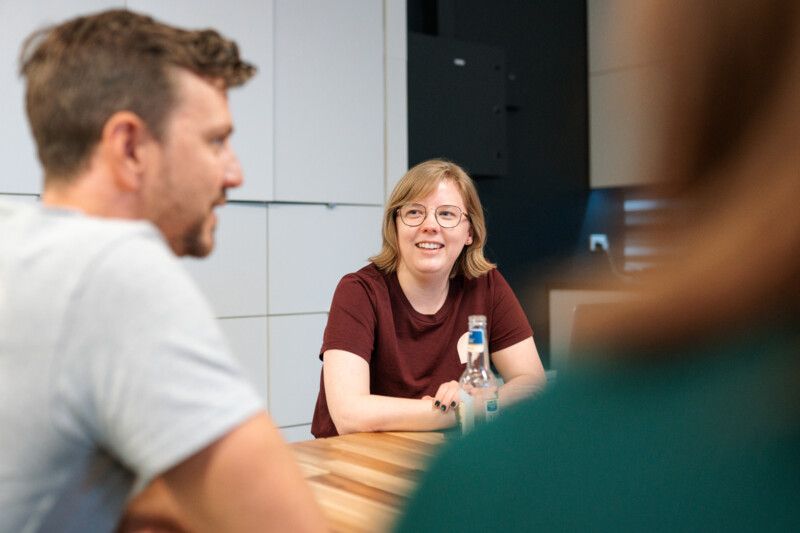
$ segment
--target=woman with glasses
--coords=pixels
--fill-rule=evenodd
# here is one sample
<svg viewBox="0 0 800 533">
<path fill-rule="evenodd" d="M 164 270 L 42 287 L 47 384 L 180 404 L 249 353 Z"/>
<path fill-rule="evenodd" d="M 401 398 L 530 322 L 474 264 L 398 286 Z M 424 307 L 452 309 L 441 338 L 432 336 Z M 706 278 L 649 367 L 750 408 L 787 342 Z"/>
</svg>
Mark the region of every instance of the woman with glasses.
<svg viewBox="0 0 800 533">
<path fill-rule="evenodd" d="M 440 159 L 419 163 L 399 181 L 389 199 L 384 213 L 382 250 L 360 271 L 344 276 L 335 291 L 321 350 L 323 365 L 320 388 L 311 431 L 317 438 L 362 431 L 443 429 L 455 424 L 453 409 L 457 403 L 458 379 L 466 365 L 467 316 L 479 314 L 487 316 L 490 358 L 505 382 L 499 391 L 501 406 L 520 398 L 544 384 L 544 373 L 527 319 L 505 279 L 483 255 L 486 238 L 484 214 L 473 182 L 460 166 Z"/>
</svg>

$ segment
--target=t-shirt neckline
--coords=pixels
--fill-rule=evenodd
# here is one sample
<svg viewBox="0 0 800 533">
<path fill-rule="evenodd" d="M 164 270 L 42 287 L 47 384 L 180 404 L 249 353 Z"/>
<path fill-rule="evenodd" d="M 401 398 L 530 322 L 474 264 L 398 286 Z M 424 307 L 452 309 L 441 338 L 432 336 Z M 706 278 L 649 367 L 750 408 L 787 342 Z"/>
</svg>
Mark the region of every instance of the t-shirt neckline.
<svg viewBox="0 0 800 533">
<path fill-rule="evenodd" d="M 410 316 L 416 320 L 429 324 L 441 323 L 450 313 L 453 306 L 454 295 L 461 282 L 461 276 L 456 276 L 450 279 L 448 285 L 448 293 L 444 303 L 434 314 L 426 314 L 418 312 L 409 301 L 400 284 L 396 272 L 393 272 L 387 276 L 392 292 L 396 293 L 399 300 Z"/>
</svg>

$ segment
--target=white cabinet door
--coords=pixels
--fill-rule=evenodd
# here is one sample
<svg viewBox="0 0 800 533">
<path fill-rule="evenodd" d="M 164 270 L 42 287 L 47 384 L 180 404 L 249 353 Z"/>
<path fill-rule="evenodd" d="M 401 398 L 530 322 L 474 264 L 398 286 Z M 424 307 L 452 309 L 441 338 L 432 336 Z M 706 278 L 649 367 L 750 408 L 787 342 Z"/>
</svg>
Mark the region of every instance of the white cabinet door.
<svg viewBox="0 0 800 533">
<path fill-rule="evenodd" d="M 164 22 L 188 28 L 200 28 L 211 27 L 237 42 L 242 57 L 257 66 L 258 73 L 242 87 L 231 89 L 229 96 L 235 131 L 231 141 L 240 158 L 245 178 L 243 187 L 230 191 L 229 198 L 236 200 L 271 200 L 273 196 L 273 49 L 274 37 L 272 0 L 252 0 L 229 3 L 212 0 L 128 0 L 128 8 L 145 12 Z"/>
<path fill-rule="evenodd" d="M 221 319 L 219 323 L 222 330 L 225 335 L 234 357 L 239 361 L 247 379 L 252 383 L 263 400 L 266 408 L 269 395 L 267 344 L 267 317 L 252 317 L 246 318 Z"/>
<path fill-rule="evenodd" d="M 30 204 L 32 205 L 37 203 L 39 200 L 38 196 L 34 195 L 7 195 L 0 193 L 0 201 L 5 202 L 16 202 Z"/>
<path fill-rule="evenodd" d="M 241 317 L 267 314 L 267 291 L 266 276 L 267 254 L 267 208 L 263 205 L 239 204 L 229 204 L 217 210 L 218 220 L 215 241 L 215 248 L 209 257 L 202 259 L 186 258 L 184 263 L 210 301 L 217 317 Z"/>
<path fill-rule="evenodd" d="M 384 164 L 384 96 L 383 9 L 382 0 L 276 0 L 275 33 L 275 199 L 291 201 L 312 201 L 380 204 L 383 200 Z"/>
<path fill-rule="evenodd" d="M 321 362 L 318 357 L 324 329 L 327 319 L 327 314 L 322 314 L 269 317 L 269 385 L 270 397 L 269 410 L 277 426 L 290 426 L 311 423 L 318 392 L 321 368 Z"/>
<path fill-rule="evenodd" d="M 269 287 L 269 315 L 317 312 L 327 312 L 336 286 L 341 277 L 366 265 L 368 257 L 379 252 L 382 207 L 343 206 L 329 207 L 318 205 L 269 205 L 269 251 L 268 255 Z"/>
<path fill-rule="evenodd" d="M 43 174 L 37 159 L 35 145 L 30 132 L 24 108 L 24 84 L 18 74 L 19 68 L 18 59 L 23 41 L 34 30 L 57 23 L 76 16 L 114 7 L 124 7 L 124 0 L 38 0 L 34 2 L 3 0 L 0 4 L 0 101 L 4 104 L 3 117 L 0 121 L 0 160 L 5 165 L 0 175 L 0 193 L 22 193 L 37 194 L 41 192 Z"/>
<path fill-rule="evenodd" d="M 385 197 L 387 198 L 398 181 L 408 169 L 408 124 L 407 71 L 407 39 L 406 2 L 402 0 L 385 0 L 386 60 L 385 68 L 386 88 L 386 108 L 385 112 L 386 128 L 386 156 Z"/>
<path fill-rule="evenodd" d="M 310 424 L 304 424 L 306 425 L 283 427 L 280 428 L 281 436 L 289 443 L 313 440 L 314 438 L 310 431 Z"/>
</svg>

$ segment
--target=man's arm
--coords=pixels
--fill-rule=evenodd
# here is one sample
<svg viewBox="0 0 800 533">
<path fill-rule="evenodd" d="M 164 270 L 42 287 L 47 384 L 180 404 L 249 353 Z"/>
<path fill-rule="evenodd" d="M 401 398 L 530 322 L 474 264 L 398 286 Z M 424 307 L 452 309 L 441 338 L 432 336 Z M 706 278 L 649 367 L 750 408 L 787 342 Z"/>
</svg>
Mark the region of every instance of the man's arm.
<svg viewBox="0 0 800 533">
<path fill-rule="evenodd" d="M 356 432 L 401 430 L 424 431 L 443 429 L 455 425 L 455 416 L 449 408 L 446 413 L 434 408 L 432 399 L 411 399 L 374 395 L 370 394 L 369 364 L 356 354 L 342 350 L 327 350 L 323 355 L 323 372 L 326 396 L 331 417 L 339 433 L 344 434 Z"/>
<path fill-rule="evenodd" d="M 325 531 L 323 517 L 289 449 L 285 444 L 265 412 L 249 419 L 219 439 L 159 476 L 145 491 L 132 501 L 120 527 L 121 531 L 150 531 L 154 528 L 173 530 L 238 532 L 243 531 Z"/>
</svg>

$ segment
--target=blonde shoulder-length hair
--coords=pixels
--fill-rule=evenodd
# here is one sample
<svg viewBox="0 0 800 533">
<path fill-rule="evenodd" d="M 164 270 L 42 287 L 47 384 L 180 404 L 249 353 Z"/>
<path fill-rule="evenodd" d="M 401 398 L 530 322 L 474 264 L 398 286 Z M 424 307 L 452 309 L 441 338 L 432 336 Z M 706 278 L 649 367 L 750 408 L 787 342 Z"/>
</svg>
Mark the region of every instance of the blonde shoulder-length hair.
<svg viewBox="0 0 800 533">
<path fill-rule="evenodd" d="M 467 278 L 475 278 L 497 267 L 486 259 L 483 252 L 486 240 L 486 228 L 483 210 L 473 181 L 461 167 L 449 161 L 438 159 L 433 159 L 417 164 L 402 177 L 395 187 L 385 207 L 382 228 L 382 238 L 383 242 L 381 252 L 369 259 L 382 271 L 388 274 L 397 270 L 400 258 L 397 236 L 396 220 L 398 209 L 410 202 L 429 196 L 441 181 L 451 181 L 458 189 L 465 204 L 467 219 L 472 231 L 472 242 L 464 248 L 454 264 L 450 274 L 451 278 L 461 273 Z"/>
</svg>

